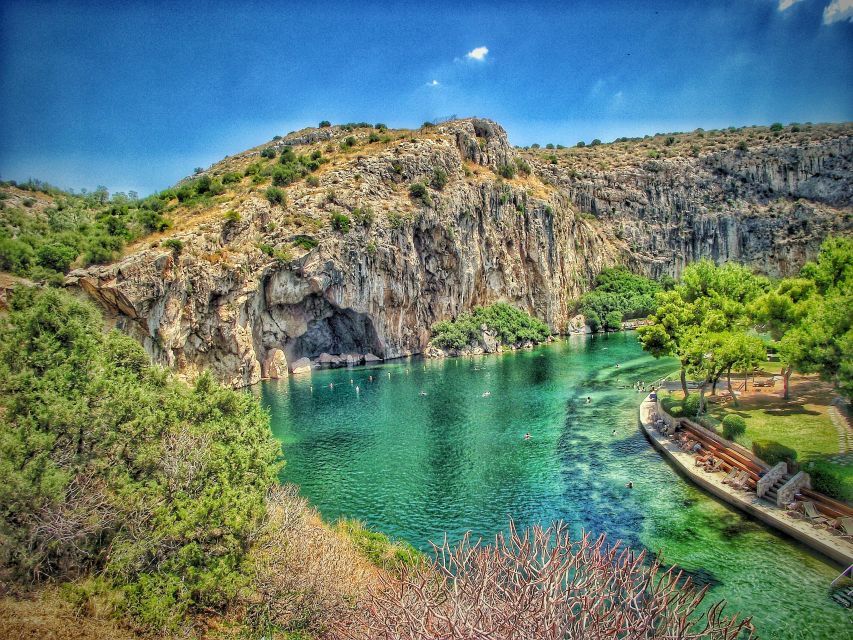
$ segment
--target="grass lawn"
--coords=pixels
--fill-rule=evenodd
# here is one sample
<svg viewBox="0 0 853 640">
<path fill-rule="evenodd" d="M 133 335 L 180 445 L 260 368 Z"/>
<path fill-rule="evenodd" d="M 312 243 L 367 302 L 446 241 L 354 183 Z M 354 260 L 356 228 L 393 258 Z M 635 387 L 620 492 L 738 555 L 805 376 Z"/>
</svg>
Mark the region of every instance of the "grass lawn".
<svg viewBox="0 0 853 640">
<path fill-rule="evenodd" d="M 835 394 L 830 386 L 812 377 L 793 376 L 791 382 L 791 400 L 785 401 L 780 388 L 772 392 L 752 392 L 739 397 L 739 407 L 730 402 L 724 405 L 709 401 L 707 418 L 711 422 L 720 423 L 725 415 L 734 414 L 741 416 L 746 424 L 746 432 L 736 440 L 746 448 L 751 448 L 753 440 L 773 441 L 795 450 L 797 454 L 797 460 L 805 471 L 825 469 L 838 479 L 839 488 L 831 493 L 848 501 L 853 501 L 853 464 L 841 464 L 829 458 L 839 453 L 837 432 L 828 413 L 828 409 Z M 680 390 L 661 394 L 665 407 L 682 403 L 683 395 Z M 766 363 L 771 366 L 777 363 Z"/>
</svg>

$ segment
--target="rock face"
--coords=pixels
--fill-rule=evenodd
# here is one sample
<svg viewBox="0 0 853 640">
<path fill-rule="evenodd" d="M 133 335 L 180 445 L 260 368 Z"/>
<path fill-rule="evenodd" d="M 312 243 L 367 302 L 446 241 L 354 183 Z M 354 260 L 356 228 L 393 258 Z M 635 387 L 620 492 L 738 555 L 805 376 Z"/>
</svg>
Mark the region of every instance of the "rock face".
<svg viewBox="0 0 853 640">
<path fill-rule="evenodd" d="M 677 274 L 685 263 L 703 257 L 744 260 L 773 275 L 790 273 L 814 254 L 828 232 L 850 232 L 851 138 L 813 149 L 790 149 L 755 157 L 732 155 L 663 162 L 658 166 L 572 176 L 561 168 L 530 158 L 531 173 L 507 180 L 496 175 L 521 158 L 497 123 L 472 118 L 446 123 L 413 138 L 403 137 L 374 149 L 368 145 L 318 173 L 319 185 L 290 185 L 286 206 L 271 205 L 260 190 L 246 192 L 219 207 L 239 211 L 239 222 L 216 217 L 175 235 L 184 243 L 180 254 L 157 246 L 139 249 L 115 264 L 71 272 L 66 284 L 84 290 L 114 315 L 116 325 L 141 341 L 152 358 L 191 378 L 206 368 L 231 385 L 244 387 L 266 377 L 311 369 L 318 356 L 328 366 L 361 364 L 367 354 L 384 359 L 420 353 L 427 347 L 430 325 L 478 305 L 506 300 L 547 322 L 555 332 L 567 332 L 572 325 L 573 304 L 603 268 L 622 263 L 646 275 Z M 333 127 L 317 135 L 301 132 L 283 140 L 280 145 L 326 145 L 346 134 Z M 409 187 L 413 182 L 434 183 L 437 170 L 447 176 L 447 184 L 428 188 L 429 199 L 410 198 Z M 354 220 L 348 233 L 331 228 L 330 215 L 344 211 Z M 286 248 L 288 255 L 261 250 L 260 245 Z M 478 349 L 489 351 L 493 341 L 486 335 Z M 732 181 L 740 195 L 732 201 Z"/>
<path fill-rule="evenodd" d="M 665 274 L 677 277 L 685 265 L 705 257 L 717 262 L 734 261 L 744 263 L 765 274 L 776 277 L 794 275 L 806 260 L 813 259 L 822 240 L 829 234 L 852 231 L 851 208 L 853 201 L 853 136 L 848 134 L 799 146 L 768 146 L 748 151 L 733 149 L 712 152 L 697 158 L 649 159 L 641 164 L 610 170 L 589 169 L 580 173 L 543 163 L 536 164 L 536 170 L 564 191 L 578 210 L 592 214 L 628 245 L 631 255 L 629 263 L 634 269 L 657 278 Z"/>
</svg>

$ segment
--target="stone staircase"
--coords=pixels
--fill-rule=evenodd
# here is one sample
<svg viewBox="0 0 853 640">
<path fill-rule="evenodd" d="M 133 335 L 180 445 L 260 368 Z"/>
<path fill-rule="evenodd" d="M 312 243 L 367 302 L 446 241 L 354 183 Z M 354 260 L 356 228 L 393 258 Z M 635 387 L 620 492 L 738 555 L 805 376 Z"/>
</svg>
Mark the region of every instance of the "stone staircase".
<svg viewBox="0 0 853 640">
<path fill-rule="evenodd" d="M 789 473 L 779 477 L 763 496 L 767 500 L 771 502 L 775 505 L 777 502 L 778 490 L 793 477 Z"/>
</svg>

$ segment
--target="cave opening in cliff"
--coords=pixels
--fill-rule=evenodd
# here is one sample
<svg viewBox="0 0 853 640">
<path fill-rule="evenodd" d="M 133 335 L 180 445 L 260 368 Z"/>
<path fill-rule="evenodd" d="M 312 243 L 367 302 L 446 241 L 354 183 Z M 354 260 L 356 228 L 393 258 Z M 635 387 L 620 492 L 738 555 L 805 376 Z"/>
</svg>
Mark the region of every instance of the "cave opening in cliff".
<svg viewBox="0 0 853 640">
<path fill-rule="evenodd" d="M 343 309 L 332 307 L 323 315 L 308 323 L 306 332 L 292 340 L 285 348 L 290 362 L 302 357 L 314 358 L 325 352 L 334 355 L 353 353 L 365 354 L 370 353 L 384 358 L 384 349 L 369 315 L 356 312 L 351 309 Z"/>
</svg>

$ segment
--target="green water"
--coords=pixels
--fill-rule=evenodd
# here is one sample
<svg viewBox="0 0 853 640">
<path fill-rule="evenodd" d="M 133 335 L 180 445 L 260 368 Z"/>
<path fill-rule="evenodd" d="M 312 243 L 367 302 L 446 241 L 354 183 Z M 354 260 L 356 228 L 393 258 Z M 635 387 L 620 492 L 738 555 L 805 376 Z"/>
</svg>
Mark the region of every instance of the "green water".
<svg viewBox="0 0 853 640">
<path fill-rule="evenodd" d="M 523 525 L 560 519 L 582 528 L 662 553 L 665 560 L 687 570 L 699 583 L 712 585 L 709 600 L 727 599 L 729 612 L 751 613 L 762 638 L 851 638 L 851 615 L 828 597 L 828 584 L 840 571 L 800 545 L 739 514 L 689 485 L 656 453 L 638 429 L 637 410 L 642 394 L 620 386 L 655 379 L 675 369 L 672 362 L 654 360 L 641 351 L 633 333 L 604 337 L 579 337 L 520 353 L 441 361 L 407 360 L 365 369 L 316 371 L 310 376 L 263 384 L 259 392 L 271 413 L 274 433 L 283 443 L 287 463 L 281 479 L 299 484 L 302 492 L 330 521 L 340 516 L 360 518 L 379 530 L 427 549 L 429 540 L 458 537 L 467 530 L 488 537 L 505 528 L 510 516 Z"/>
</svg>

